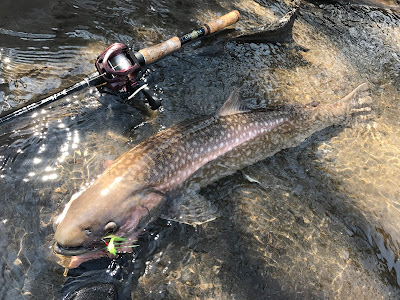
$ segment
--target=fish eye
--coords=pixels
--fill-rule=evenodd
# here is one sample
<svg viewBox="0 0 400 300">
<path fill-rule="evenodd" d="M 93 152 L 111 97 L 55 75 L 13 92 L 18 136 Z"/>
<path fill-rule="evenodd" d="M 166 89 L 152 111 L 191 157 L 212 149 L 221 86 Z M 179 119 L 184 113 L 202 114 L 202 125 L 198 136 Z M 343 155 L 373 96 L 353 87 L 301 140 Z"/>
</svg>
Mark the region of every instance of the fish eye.
<svg viewBox="0 0 400 300">
<path fill-rule="evenodd" d="M 85 235 L 89 235 L 88 236 L 92 234 L 92 231 L 88 228 L 84 230 Z"/>
<path fill-rule="evenodd" d="M 104 231 L 108 234 L 113 233 L 115 232 L 117 228 L 117 224 L 116 223 L 111 221 L 112 222 L 107 223 L 104 228 Z"/>
</svg>

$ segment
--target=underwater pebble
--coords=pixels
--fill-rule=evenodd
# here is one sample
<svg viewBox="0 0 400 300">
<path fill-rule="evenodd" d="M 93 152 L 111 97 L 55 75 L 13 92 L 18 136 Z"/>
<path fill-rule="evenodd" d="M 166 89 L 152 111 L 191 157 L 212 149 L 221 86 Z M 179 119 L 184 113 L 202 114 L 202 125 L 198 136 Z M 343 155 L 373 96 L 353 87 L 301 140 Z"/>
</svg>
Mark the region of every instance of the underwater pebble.
<svg viewBox="0 0 400 300">
<path fill-rule="evenodd" d="M 342 256 L 345 261 L 347 261 L 349 258 L 349 252 L 347 251 L 343 251 Z"/>
</svg>

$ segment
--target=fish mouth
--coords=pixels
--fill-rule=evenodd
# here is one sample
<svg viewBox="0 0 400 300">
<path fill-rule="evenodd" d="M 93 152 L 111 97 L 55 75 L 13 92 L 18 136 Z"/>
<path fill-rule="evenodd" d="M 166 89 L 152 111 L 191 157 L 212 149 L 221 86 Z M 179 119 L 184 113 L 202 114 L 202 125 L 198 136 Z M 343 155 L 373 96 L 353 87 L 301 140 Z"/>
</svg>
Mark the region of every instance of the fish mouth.
<svg viewBox="0 0 400 300">
<path fill-rule="evenodd" d="M 61 245 L 56 242 L 55 244 L 54 242 L 53 249 L 54 253 L 61 255 L 68 256 L 76 256 L 88 253 L 88 252 L 92 252 L 100 250 L 100 249 L 93 247 L 95 248 L 89 248 L 84 246 L 70 247 L 66 247 Z"/>
<path fill-rule="evenodd" d="M 133 247 L 129 244 L 136 241 L 137 234 L 139 233 L 135 231 L 134 233 L 125 238 L 124 237 L 111 234 L 103 237 L 100 241 L 94 242 L 89 245 L 76 246 L 72 247 L 64 246 L 55 241 L 52 247 L 53 253 L 60 255 L 67 256 L 79 256 L 90 253 L 94 253 L 100 251 L 110 251 L 107 247 L 111 240 L 115 239 L 114 244 L 114 249 L 118 250 L 126 248 L 130 248 Z"/>
</svg>

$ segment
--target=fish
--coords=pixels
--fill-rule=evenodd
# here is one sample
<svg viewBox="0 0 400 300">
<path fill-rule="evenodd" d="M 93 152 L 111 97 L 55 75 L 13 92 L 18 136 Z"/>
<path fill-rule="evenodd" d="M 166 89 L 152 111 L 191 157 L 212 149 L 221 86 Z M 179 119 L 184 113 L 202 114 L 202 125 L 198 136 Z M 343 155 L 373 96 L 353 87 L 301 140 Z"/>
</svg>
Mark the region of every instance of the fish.
<svg viewBox="0 0 400 300">
<path fill-rule="evenodd" d="M 159 216 L 187 224 L 201 224 L 219 217 L 214 207 L 205 199 L 196 192 L 201 188 L 208 185 L 243 168 L 273 155 L 279 151 L 298 145 L 311 135 L 327 127 L 345 122 L 357 116 L 370 114 L 372 102 L 369 83 L 364 83 L 342 99 L 323 104 L 315 101 L 305 105 L 295 104 L 282 106 L 252 109 L 246 108 L 240 100 L 236 89 L 215 115 L 191 119 L 175 125 L 148 138 L 125 153 L 114 161 L 93 184 L 73 196 L 55 222 L 55 241 L 53 249 L 56 254 L 73 257 L 75 263 L 71 263 L 70 268 L 78 266 L 81 262 L 110 254 L 106 250 L 105 241 L 109 235 L 125 238 L 127 243 L 134 243 L 147 224 Z M 132 251 L 129 247 L 122 246 L 117 250 L 121 253 Z"/>
</svg>

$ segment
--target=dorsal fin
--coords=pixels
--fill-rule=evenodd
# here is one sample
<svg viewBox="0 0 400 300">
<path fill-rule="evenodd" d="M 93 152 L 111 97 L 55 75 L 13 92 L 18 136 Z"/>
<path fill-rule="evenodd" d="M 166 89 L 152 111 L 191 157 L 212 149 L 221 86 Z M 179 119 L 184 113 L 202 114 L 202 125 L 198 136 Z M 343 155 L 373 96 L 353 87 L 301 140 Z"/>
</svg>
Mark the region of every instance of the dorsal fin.
<svg viewBox="0 0 400 300">
<path fill-rule="evenodd" d="M 230 95 L 219 111 L 218 116 L 225 116 L 237 114 L 249 111 L 249 109 L 244 108 L 240 103 L 239 97 L 239 93 L 237 88 L 235 88 Z"/>
</svg>

